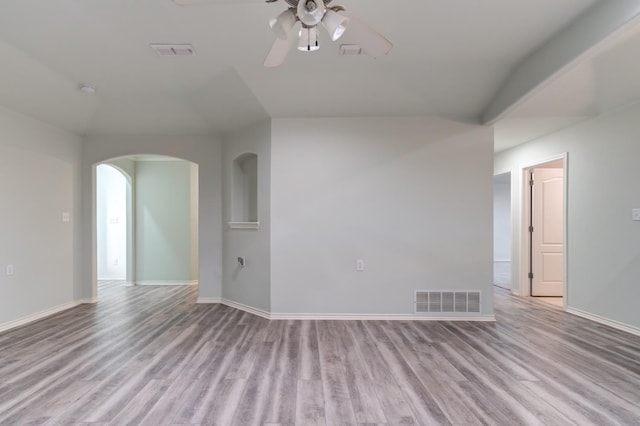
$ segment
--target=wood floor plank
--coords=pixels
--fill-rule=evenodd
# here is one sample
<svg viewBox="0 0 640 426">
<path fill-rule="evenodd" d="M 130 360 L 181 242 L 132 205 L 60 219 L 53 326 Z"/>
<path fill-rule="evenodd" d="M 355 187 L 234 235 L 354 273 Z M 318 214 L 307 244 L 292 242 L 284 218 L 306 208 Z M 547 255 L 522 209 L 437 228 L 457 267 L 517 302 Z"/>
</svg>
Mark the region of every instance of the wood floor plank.
<svg viewBox="0 0 640 426">
<path fill-rule="evenodd" d="M 325 406 L 323 390 L 323 385 L 321 380 L 299 380 L 297 384 L 296 400 L 296 415 L 295 424 L 313 426 L 326 426 Z"/>
<path fill-rule="evenodd" d="M 345 377 L 349 392 L 352 405 L 357 422 L 361 424 L 371 423 L 373 424 L 378 423 L 383 424 L 387 422 L 385 414 L 376 392 L 376 384 L 373 378 L 366 369 L 360 368 L 364 363 L 364 356 L 358 349 L 354 338 L 351 329 L 354 325 L 351 321 L 341 323 L 333 323 L 336 336 L 340 338 L 341 359 L 345 372 Z"/>
<path fill-rule="evenodd" d="M 111 425 L 120 424 L 165 425 L 397 425 L 401 424 L 508 425 L 640 425 L 640 338 L 570 314 L 533 299 L 513 297 L 501 289 L 493 293 L 497 323 L 372 321 L 270 321 L 224 305 L 196 305 L 196 286 L 124 287 L 119 281 L 100 282 L 98 305 L 82 305 L 25 326 L 0 333 L 0 425 Z"/>
<path fill-rule="evenodd" d="M 327 424 L 337 424 L 339 423 L 352 424 L 356 423 L 355 415 L 351 401 L 345 372 L 342 363 L 337 338 L 333 332 L 330 321 L 317 322 L 318 338 L 318 347 L 325 406 L 325 413 Z"/>
</svg>

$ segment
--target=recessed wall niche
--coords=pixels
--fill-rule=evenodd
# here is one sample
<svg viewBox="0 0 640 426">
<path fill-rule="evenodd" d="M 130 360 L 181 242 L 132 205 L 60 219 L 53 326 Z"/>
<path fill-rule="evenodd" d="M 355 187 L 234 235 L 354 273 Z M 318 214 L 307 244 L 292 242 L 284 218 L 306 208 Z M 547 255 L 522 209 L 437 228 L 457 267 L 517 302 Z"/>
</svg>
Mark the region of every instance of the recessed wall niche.
<svg viewBox="0 0 640 426">
<path fill-rule="evenodd" d="M 231 217 L 232 221 L 230 224 L 232 228 L 257 228 L 258 218 L 257 198 L 258 182 L 258 156 L 254 153 L 246 153 L 239 156 L 233 161 L 232 184 L 232 206 Z M 246 226 L 249 224 L 256 224 L 256 226 Z"/>
</svg>

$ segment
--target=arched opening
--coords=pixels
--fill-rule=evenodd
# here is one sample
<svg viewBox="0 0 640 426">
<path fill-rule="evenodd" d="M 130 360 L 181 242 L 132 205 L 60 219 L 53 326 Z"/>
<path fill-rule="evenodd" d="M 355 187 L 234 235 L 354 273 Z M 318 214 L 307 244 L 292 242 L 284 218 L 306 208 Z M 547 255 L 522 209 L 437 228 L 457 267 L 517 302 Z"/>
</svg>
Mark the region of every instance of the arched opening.
<svg viewBox="0 0 640 426">
<path fill-rule="evenodd" d="M 99 164 L 96 169 L 96 210 L 97 244 L 97 280 L 102 281 L 126 281 L 132 279 L 127 273 L 129 264 L 128 235 L 128 229 L 130 225 L 131 195 L 131 185 L 130 178 L 117 168 L 107 164 Z"/>
<path fill-rule="evenodd" d="M 94 292 L 99 298 L 101 280 L 112 278 L 104 272 L 113 270 L 116 263 L 120 266 L 119 273 L 122 273 L 121 258 L 119 253 L 117 262 L 113 259 L 117 250 L 109 246 L 107 236 L 111 230 L 126 222 L 126 281 L 127 285 L 198 285 L 198 164 L 172 157 L 152 155 L 137 155 L 111 159 L 94 166 L 95 185 L 94 216 L 94 257 L 93 276 L 95 280 Z M 104 203 L 112 198 L 104 193 L 105 175 L 113 175 L 114 172 L 126 177 L 128 184 L 126 202 L 126 219 L 122 221 L 122 209 L 119 203 Z M 119 213 L 112 212 L 119 208 Z"/>
<path fill-rule="evenodd" d="M 237 157 L 233 162 L 233 172 L 232 176 L 233 182 L 232 205 L 232 211 L 231 213 L 233 222 L 244 222 L 249 223 L 258 222 L 258 208 L 257 204 L 258 182 L 258 159 L 256 154 L 252 153 L 246 153 Z"/>
</svg>

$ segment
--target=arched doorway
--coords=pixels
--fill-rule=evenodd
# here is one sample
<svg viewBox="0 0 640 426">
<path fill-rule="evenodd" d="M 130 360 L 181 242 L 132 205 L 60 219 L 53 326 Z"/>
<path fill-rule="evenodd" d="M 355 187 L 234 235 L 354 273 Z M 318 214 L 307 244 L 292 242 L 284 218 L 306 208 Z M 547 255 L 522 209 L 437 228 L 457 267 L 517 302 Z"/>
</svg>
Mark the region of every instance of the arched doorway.
<svg viewBox="0 0 640 426">
<path fill-rule="evenodd" d="M 103 261 L 102 256 L 108 249 L 101 237 L 120 220 L 105 214 L 101 206 L 101 188 L 104 171 L 113 167 L 128 179 L 126 242 L 127 252 L 126 285 L 198 285 L 198 165 L 178 158 L 153 155 L 135 155 L 111 159 L 94 165 L 95 180 L 94 223 L 95 252 L 94 263 L 95 294 L 99 296 L 98 282 L 104 278 L 105 262 L 113 268 L 113 256 Z"/>
<path fill-rule="evenodd" d="M 131 282 L 133 278 L 128 274 L 129 258 L 128 242 L 130 233 L 131 205 L 131 177 L 127 175 L 116 167 L 108 164 L 99 164 L 96 169 L 96 208 L 97 254 L 97 279 L 102 282 L 107 280 Z"/>
</svg>

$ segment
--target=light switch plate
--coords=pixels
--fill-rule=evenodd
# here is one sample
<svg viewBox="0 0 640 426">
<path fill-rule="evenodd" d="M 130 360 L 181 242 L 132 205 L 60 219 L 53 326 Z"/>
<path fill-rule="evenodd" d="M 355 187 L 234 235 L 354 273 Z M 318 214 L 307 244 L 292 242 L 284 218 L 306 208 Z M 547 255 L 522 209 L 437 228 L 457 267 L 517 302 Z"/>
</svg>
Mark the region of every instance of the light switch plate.
<svg viewBox="0 0 640 426">
<path fill-rule="evenodd" d="M 356 271 L 361 272 L 365 271 L 364 270 L 364 260 L 362 259 L 357 259 L 356 262 Z"/>
<path fill-rule="evenodd" d="M 640 208 L 634 208 L 632 211 L 632 220 L 635 221 L 640 221 Z"/>
<path fill-rule="evenodd" d="M 6 274 L 7 276 L 11 276 L 14 275 L 14 269 L 13 265 L 9 264 L 10 265 L 6 265 Z"/>
<path fill-rule="evenodd" d="M 68 212 L 63 212 L 62 215 L 62 220 L 65 224 L 66 223 L 70 222 L 70 213 Z"/>
</svg>

